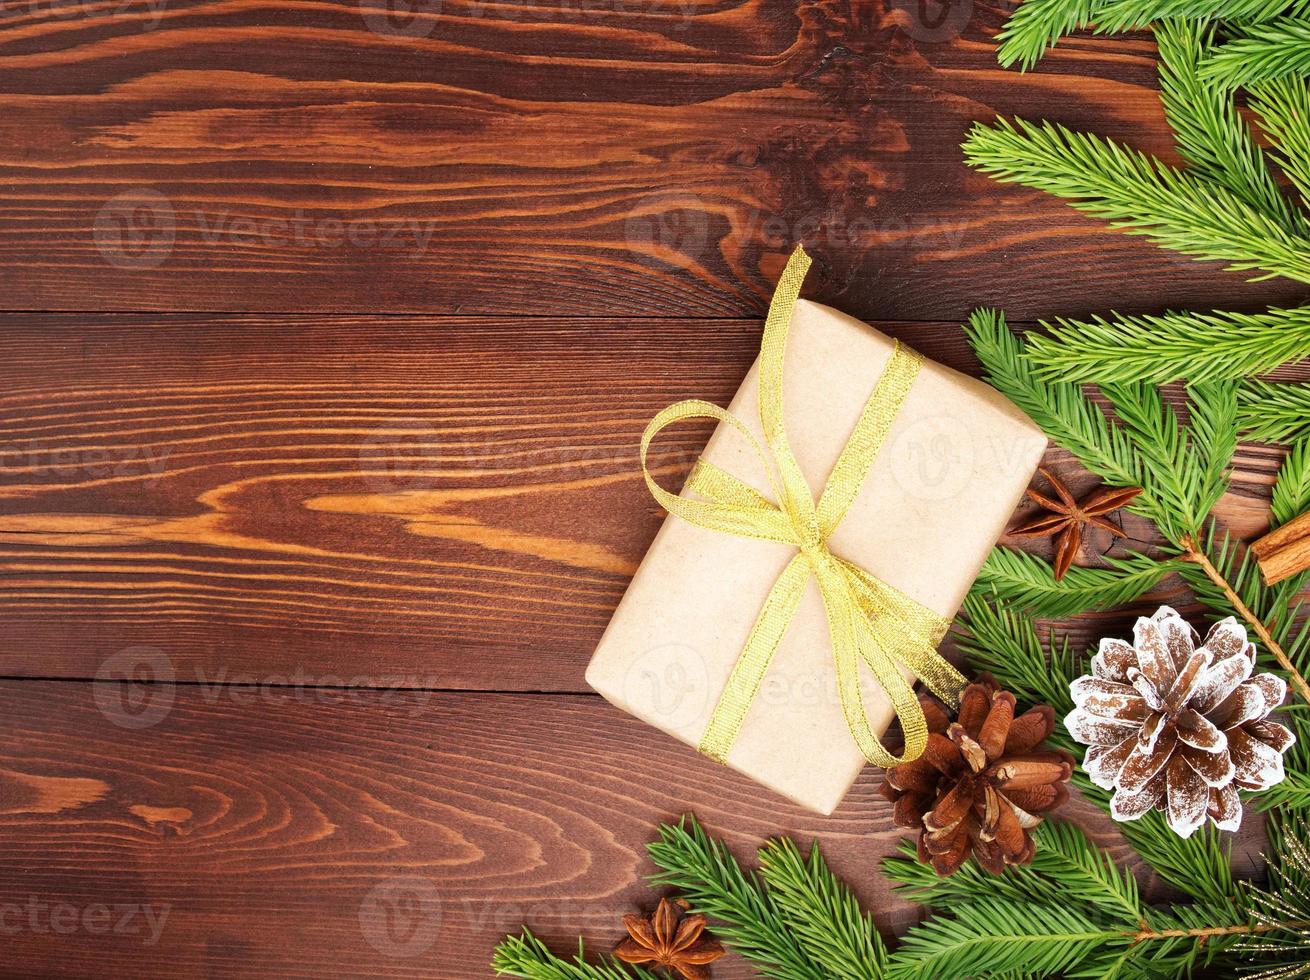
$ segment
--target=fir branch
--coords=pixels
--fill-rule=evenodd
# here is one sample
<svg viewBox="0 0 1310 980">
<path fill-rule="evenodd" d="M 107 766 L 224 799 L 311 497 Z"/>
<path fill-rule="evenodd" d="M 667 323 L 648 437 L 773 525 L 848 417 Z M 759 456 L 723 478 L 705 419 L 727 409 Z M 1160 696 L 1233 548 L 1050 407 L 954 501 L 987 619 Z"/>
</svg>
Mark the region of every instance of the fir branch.
<svg viewBox="0 0 1310 980">
<path fill-rule="evenodd" d="M 1232 463 L 1238 447 L 1237 396 L 1238 383 L 1231 381 L 1212 381 L 1190 384 L 1186 387 L 1189 409 L 1188 444 L 1189 470 L 1195 465 L 1195 485 L 1188 487 L 1189 499 L 1194 508 L 1197 530 L 1229 487 Z"/>
<path fill-rule="evenodd" d="M 1226 468 L 1236 449 L 1236 388 L 1232 382 L 1212 382 L 1192 387 L 1192 439 L 1185 437 L 1176 414 L 1165 407 L 1156 386 L 1139 384 L 1101 385 L 1102 392 L 1109 398 L 1127 432 L 1140 463 L 1139 483 L 1151 486 L 1153 496 L 1158 499 L 1163 513 L 1155 515 L 1156 526 L 1175 543 L 1196 532 L 1227 486 Z"/>
<path fill-rule="evenodd" d="M 1088 25 L 1106 0 L 1024 0 L 998 35 L 998 60 L 1005 68 L 1017 63 L 1026 70 L 1034 66 L 1043 54 L 1061 38 L 1079 28 Z"/>
<path fill-rule="evenodd" d="M 1272 494 L 1271 509 L 1276 527 L 1289 522 L 1310 508 L 1310 437 L 1295 442 L 1282 463 Z"/>
<path fill-rule="evenodd" d="M 1310 306 L 1290 309 L 1272 309 L 1260 314 L 1216 312 L 1208 314 L 1173 312 L 1158 316 L 1096 316 L 1087 321 L 1061 318 L 1044 325 L 1050 336 L 1033 333 L 1028 335 L 1027 352 L 1042 378 L 1091 383 L 1122 383 L 1138 381 L 1160 384 L 1186 379 L 1195 382 L 1238 379 L 1269 371 L 1282 364 L 1310 357 Z"/>
<path fill-rule="evenodd" d="M 1289 608 L 1290 597 L 1285 582 L 1273 588 L 1264 586 L 1255 563 L 1227 539 L 1220 543 L 1216 542 L 1212 529 L 1206 539 L 1190 539 L 1184 542 L 1186 550 L 1181 557 L 1194 567 L 1183 569 L 1183 576 L 1203 603 L 1224 615 L 1233 615 L 1244 621 L 1253 632 L 1258 646 L 1277 662 L 1297 696 L 1310 706 L 1310 685 L 1304 676 L 1310 647 L 1310 630 L 1297 626 L 1296 610 Z"/>
<path fill-rule="evenodd" d="M 1155 29 L 1160 58 L 1159 69 L 1161 97 L 1167 118 L 1175 134 L 1177 146 L 1191 173 L 1226 187 L 1253 208 L 1277 220 L 1282 227 L 1294 232 L 1301 229 L 1300 219 L 1294 216 L 1245 120 L 1239 115 L 1231 92 L 1214 80 L 1200 76 L 1200 68 L 1214 47 L 1215 23 L 1158 13 L 1163 8 L 1194 9 L 1198 3 L 1163 0 L 1144 6 L 1140 0 L 1114 0 L 1104 8 L 1098 23 L 1104 27 L 1114 12 L 1135 10 L 1153 20 L 1165 15 Z M 1269 8 L 1269 0 L 1258 0 L 1258 5 Z"/>
<path fill-rule="evenodd" d="M 907 897 L 929 904 L 941 914 L 986 900 L 1066 907 L 1113 934 L 1104 948 L 1089 950 L 1082 959 L 1064 966 L 1066 977 L 1144 976 L 1182 976 L 1201 960 L 1207 960 L 1231 943 L 1231 937 L 1245 932 L 1245 914 L 1232 897 L 1225 896 L 1190 907 L 1155 909 L 1142 904 L 1134 877 L 1072 825 L 1049 820 L 1034 832 L 1038 847 L 1032 864 L 1008 868 L 996 877 L 968 864 L 949 879 L 938 879 L 930 868 L 913 860 L 893 859 L 885 863 L 886 876 L 907 890 Z M 913 859 L 915 849 L 905 844 L 901 853 Z"/>
<path fill-rule="evenodd" d="M 1083 673 L 1084 659 L 1071 653 L 1066 642 L 1045 646 L 1038 637 L 1031 621 L 1016 613 L 1004 602 L 988 600 L 975 591 L 965 598 L 961 623 L 964 631 L 957 637 L 958 645 L 965 654 L 969 665 L 975 671 L 991 673 L 1001 685 L 1023 703 L 1052 705 L 1058 718 L 1064 718 L 1074 707 L 1069 688 L 1072 681 Z M 1060 725 L 1052 738 L 1057 747 L 1066 748 L 1081 756 L 1081 751 Z"/>
<path fill-rule="evenodd" d="M 1131 234 L 1146 236 L 1158 245 L 1201 259 L 1224 261 L 1232 271 L 1258 270 L 1310 283 L 1310 241 L 1297 236 L 1229 190 L 1163 164 L 1156 159 L 1099 136 L 1074 132 L 1057 124 L 1002 120 L 993 125 L 976 124 L 963 146 L 969 164 L 1002 182 L 1017 183 L 1066 199 L 1070 205 Z"/>
<path fill-rule="evenodd" d="M 1225 480 L 1224 469 L 1230 457 L 1219 458 L 1227 445 L 1235 445 L 1235 393 L 1232 384 L 1215 382 L 1193 388 L 1194 408 L 1203 424 L 1194 427 L 1196 444 L 1182 438 L 1174 413 L 1164 407 L 1153 387 L 1146 385 L 1103 386 L 1103 391 L 1118 407 L 1124 426 L 1112 425 L 1102 410 L 1085 396 L 1077 384 L 1041 380 L 1034 371 L 1021 341 L 1010 333 L 1001 314 L 991 311 L 976 311 L 967 328 L 969 339 L 985 368 L 988 380 L 1024 410 L 1054 441 L 1073 452 L 1091 470 L 1114 486 L 1137 486 L 1143 490 L 1128 508 L 1150 519 L 1175 544 L 1196 531 Z"/>
<path fill-rule="evenodd" d="M 1157 522 L 1167 519 L 1167 512 L 1153 489 L 1140 482 L 1142 466 L 1124 433 L 1108 420 L 1101 408 L 1086 398 L 1078 385 L 1056 381 L 1042 381 L 1032 370 L 1023 342 L 1008 330 L 1004 314 L 993 310 L 977 310 L 965 328 L 969 340 L 984 367 L 987 379 L 1022 409 L 1052 440 L 1074 453 L 1086 466 L 1113 486 L 1124 487 L 1141 486 L 1144 492 L 1131 503 L 1130 509 Z"/>
<path fill-rule="evenodd" d="M 1236 948 L 1243 957 L 1258 964 L 1267 964 L 1267 968 L 1252 976 L 1269 980 L 1291 980 L 1310 976 L 1310 826 L 1303 815 L 1293 819 L 1271 818 L 1269 829 L 1271 852 L 1267 857 L 1269 876 L 1269 889 L 1248 886 L 1245 897 L 1253 925 L 1252 935 L 1239 942 Z"/>
<path fill-rule="evenodd" d="M 1025 70 L 1034 66 L 1048 50 L 1062 38 L 1076 30 L 1095 25 L 1099 33 L 1114 33 L 1133 28 L 1139 28 L 1164 18 L 1191 18 L 1201 20 L 1221 18 L 1256 23 L 1272 19 L 1289 11 L 1289 0 L 1024 0 L 998 35 L 998 59 L 1005 68 L 1017 63 Z M 1291 12 L 1303 11 L 1309 5 L 1306 0 L 1295 0 L 1290 7 Z"/>
<path fill-rule="evenodd" d="M 1253 380 L 1245 383 L 1238 392 L 1238 418 L 1240 427 L 1248 439 L 1267 442 L 1286 442 L 1310 437 L 1310 384 L 1276 383 Z"/>
<path fill-rule="evenodd" d="M 904 889 L 908 898 L 936 909 L 949 910 L 957 903 L 987 896 L 1017 901 L 1072 902 L 1122 920 L 1132 927 L 1144 916 L 1136 881 L 1131 873 L 1118 867 L 1111 855 L 1090 841 L 1075 825 L 1058 820 L 1047 820 L 1033 832 L 1037 851 L 1031 864 L 1006 868 L 1001 875 L 991 875 L 974 862 L 968 862 L 952 876 L 940 878 L 930 866 L 917 861 L 914 845 L 904 842 L 900 851 L 907 860 L 890 859 L 883 864 L 886 876 Z"/>
<path fill-rule="evenodd" d="M 627 966 L 609 958 L 603 958 L 597 965 L 585 962 L 583 943 L 579 941 L 578 954 L 574 960 L 567 961 L 552 954 L 544 944 L 525 928 L 521 936 L 507 938 L 498 945 L 494 953 L 492 967 L 498 974 L 534 980 L 660 980 L 655 974 L 636 966 Z"/>
<path fill-rule="evenodd" d="M 794 935 L 811 959 L 832 977 L 881 977 L 887 969 L 887 952 L 871 918 L 862 911 L 854 895 L 831 871 L 821 855 L 818 843 L 813 843 L 808 860 L 802 857 L 795 843 L 789 838 L 781 838 L 765 845 L 760 851 L 761 874 L 776 905 L 780 908 Z"/>
<path fill-rule="evenodd" d="M 1202 71 L 1203 76 L 1231 89 L 1310 73 L 1310 20 L 1299 17 L 1285 17 L 1265 23 L 1247 26 L 1240 37 L 1218 47 Z"/>
<path fill-rule="evenodd" d="M 953 906 L 950 915 L 936 915 L 909 930 L 892 956 L 890 977 L 896 980 L 960 980 L 981 975 L 994 976 L 1013 972 L 1028 976 L 1049 976 L 1073 967 L 1092 954 L 1114 943 L 1126 947 L 1131 943 L 1122 929 L 1101 924 L 1097 918 L 1058 902 L 1041 903 L 990 898 L 980 898 Z"/>
<path fill-rule="evenodd" d="M 1136 28 L 1142 28 L 1166 18 L 1194 19 L 1203 21 L 1217 19 L 1255 23 L 1271 20 L 1288 12 L 1290 0 L 1108 0 L 1096 16 L 1097 32 L 1114 33 Z M 1300 7 L 1304 5 L 1301 0 L 1295 6 Z"/>
<path fill-rule="evenodd" d="M 995 594 L 1037 618 L 1058 619 L 1086 612 L 1131 604 L 1180 565 L 1172 560 L 1158 560 L 1139 553 L 1122 558 L 1106 558 L 1110 568 L 1071 567 L 1062 580 L 1056 580 L 1050 564 L 1026 552 L 997 546 L 989 555 L 974 586 L 977 591 Z"/>
<path fill-rule="evenodd" d="M 1304 78 L 1290 77 L 1284 79 L 1252 85 L 1247 88 L 1248 105 L 1259 116 L 1261 127 L 1268 136 L 1273 154 L 1292 184 L 1300 194 L 1303 204 L 1310 203 L 1310 86 Z"/>
<path fill-rule="evenodd" d="M 677 824 L 660 826 L 660 839 L 648 844 L 648 852 L 660 871 L 650 878 L 653 885 L 675 887 L 690 903 L 694 911 L 716 920 L 714 930 L 717 937 L 755 964 L 761 975 L 782 980 L 826 980 L 823 968 L 811 958 L 793 931 L 787 919 L 756 874 L 743 870 L 722 842 L 710 838 L 690 814 Z"/>
</svg>

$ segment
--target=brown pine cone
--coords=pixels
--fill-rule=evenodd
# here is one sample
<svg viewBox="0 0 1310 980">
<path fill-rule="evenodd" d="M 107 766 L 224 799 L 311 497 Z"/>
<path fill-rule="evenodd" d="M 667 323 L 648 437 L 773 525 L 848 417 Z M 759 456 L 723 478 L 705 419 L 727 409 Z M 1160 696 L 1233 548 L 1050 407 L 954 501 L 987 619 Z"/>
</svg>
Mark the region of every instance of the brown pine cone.
<svg viewBox="0 0 1310 980">
<path fill-rule="evenodd" d="M 985 674 L 964 691 L 957 720 L 952 723 L 941 706 L 930 697 L 921 698 L 930 733 L 927 747 L 920 759 L 887 770 L 881 793 L 893 803 L 893 818 L 898 827 L 918 830 L 918 856 L 944 877 L 955 873 L 973 853 L 982 867 L 997 875 L 1008 865 L 1029 863 L 1036 850 L 1030 833 L 1048 813 L 1068 800 L 1067 784 L 1075 762 L 1068 752 L 1040 748 L 1055 726 L 1053 708 L 1043 705 L 1014 718 L 1016 699 Z"/>
<path fill-rule="evenodd" d="M 1214 625 L 1200 647 L 1198 635 L 1175 610 L 1163 606 L 1154 616 L 1137 620 L 1133 644 L 1105 638 L 1092 662 L 1093 674 L 1074 681 L 1071 691 L 1076 707 L 1064 722 L 1072 738 L 1090 746 L 1083 767 L 1096 786 L 1115 790 L 1110 813 L 1120 821 L 1134 820 L 1153 809 L 1162 809 L 1171 828 L 1186 839 L 1210 818 L 1222 830 L 1237 830 L 1242 813 L 1237 789 L 1264 790 L 1284 779 L 1282 754 L 1296 741 L 1291 731 L 1267 718 L 1286 698 L 1286 682 L 1269 673 L 1252 676 L 1256 653 L 1243 626 L 1231 617 Z"/>
</svg>

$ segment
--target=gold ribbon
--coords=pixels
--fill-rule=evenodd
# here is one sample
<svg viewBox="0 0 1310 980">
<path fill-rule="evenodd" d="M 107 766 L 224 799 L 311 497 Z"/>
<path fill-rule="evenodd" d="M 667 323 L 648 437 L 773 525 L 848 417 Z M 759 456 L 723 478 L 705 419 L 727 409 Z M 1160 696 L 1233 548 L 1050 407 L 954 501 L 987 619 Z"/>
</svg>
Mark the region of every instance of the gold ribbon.
<svg viewBox="0 0 1310 980">
<path fill-rule="evenodd" d="M 651 494 L 670 513 L 700 527 L 745 537 L 781 542 L 798 549 L 768 595 L 702 737 L 700 752 L 724 763 L 812 576 L 816 578 L 829 624 L 840 702 L 852 736 L 867 760 L 886 768 L 919 758 L 929 738 L 925 716 L 901 668 L 906 668 L 947 703 L 955 707 L 967 680 L 935 651 L 951 622 L 829 550 L 828 541 L 855 498 L 922 365 L 921 356 L 898 343 L 816 503 L 789 446 L 783 420 L 782 379 L 786 344 L 793 309 L 811 261 L 799 245 L 788 261 L 771 302 L 765 326 L 759 366 L 759 408 L 768 454 L 740 420 L 714 404 L 696 400 L 682 401 L 660 412 L 647 426 L 640 445 L 641 466 Z M 690 418 L 708 418 L 730 425 L 745 436 L 765 467 L 778 505 L 714 464 L 698 461 L 685 488 L 702 499 L 673 495 L 658 485 L 646 465 L 650 443 L 664 427 Z M 885 749 L 869 724 L 860 685 L 860 661 L 868 666 L 889 698 L 904 731 L 904 755 L 899 759 Z"/>
</svg>

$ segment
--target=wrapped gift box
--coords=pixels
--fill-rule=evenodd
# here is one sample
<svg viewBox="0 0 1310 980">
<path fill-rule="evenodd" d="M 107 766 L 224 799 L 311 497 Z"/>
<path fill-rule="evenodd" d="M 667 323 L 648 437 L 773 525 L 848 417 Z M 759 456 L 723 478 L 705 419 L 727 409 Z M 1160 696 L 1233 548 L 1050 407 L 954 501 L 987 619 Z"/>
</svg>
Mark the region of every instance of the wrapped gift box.
<svg viewBox="0 0 1310 980">
<path fill-rule="evenodd" d="M 1020 410 L 984 382 L 925 361 L 845 519 L 829 539 L 830 549 L 944 617 L 953 617 L 1032 477 L 1048 440 Z M 696 747 L 765 598 L 797 549 L 775 542 L 732 536 L 668 517 L 637 571 L 588 667 L 587 683 L 620 709 Z M 827 620 L 816 583 L 812 579 L 726 761 L 728 765 L 808 809 L 831 814 L 867 762 L 850 736 L 838 696 Z M 792 451 L 816 499 L 895 347 L 889 337 L 831 308 L 801 300 L 793 311 L 784 369 L 783 410 Z M 766 471 L 744 437 L 725 424 L 718 426 L 702 456 L 772 498 Z M 729 409 L 761 440 L 757 361 Z M 868 719 L 876 732 L 884 733 L 894 717 L 888 699 L 866 669 L 862 678 Z"/>
</svg>

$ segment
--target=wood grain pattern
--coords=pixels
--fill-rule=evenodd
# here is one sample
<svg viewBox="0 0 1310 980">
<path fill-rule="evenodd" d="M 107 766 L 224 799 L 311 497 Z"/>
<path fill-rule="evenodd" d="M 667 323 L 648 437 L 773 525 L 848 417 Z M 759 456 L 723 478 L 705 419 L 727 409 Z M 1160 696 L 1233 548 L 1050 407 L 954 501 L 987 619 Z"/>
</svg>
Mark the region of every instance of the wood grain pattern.
<svg viewBox="0 0 1310 980">
<path fill-rule="evenodd" d="M 812 295 L 878 325 L 948 365 L 977 373 L 957 324 L 976 305 L 1004 306 L 1013 318 L 1301 301 L 1303 286 L 1250 283 L 1113 232 L 1040 195 L 999 186 L 963 168 L 958 144 L 971 123 L 1001 113 L 1050 118 L 1171 157 L 1148 39 L 1073 38 L 1031 74 L 997 69 L 990 40 L 1012 4 L 998 0 L 816 0 L 141 0 L 0 0 L 0 311 L 0 431 L 0 976 L 484 977 L 493 944 L 525 922 L 563 950 L 578 933 L 609 947 L 621 912 L 649 901 L 642 848 L 657 822 L 692 809 L 744 854 L 770 834 L 816 835 L 887 931 L 915 919 L 876 872 L 897 841 L 871 770 L 832 819 L 805 814 L 582 692 L 584 664 L 661 518 L 636 473 L 635 444 L 648 417 L 671 401 L 694 395 L 725 404 L 757 352 L 760 314 L 792 242 L 804 241 L 816 258 Z M 1245 539 L 1264 530 L 1278 450 L 1244 446 L 1221 515 Z M 666 483 L 679 482 L 708 433 L 691 425 L 662 439 L 656 457 Z M 1074 643 L 1125 629 L 1137 609 L 1065 623 Z M 1080 804 L 1069 813 L 1125 861 L 1134 860 L 1105 817 Z M 1251 873 L 1261 834 L 1250 819 L 1234 851 L 1239 872 Z M 1055 449 L 1047 459 L 1080 490 L 1093 481 Z M 1149 527 L 1129 521 L 1130 546 L 1149 543 Z M 720 980 L 749 975 L 735 960 L 715 971 Z M 1142 608 L 1177 594 L 1167 583 Z"/>
<path fill-rule="evenodd" d="M 124 693 L 115 685 L 4 681 L 0 690 L 6 737 L 0 745 L 0 922 L 6 945 L 0 972 L 7 976 L 165 976 L 482 978 L 496 941 L 525 922 L 563 952 L 580 932 L 602 950 L 618 940 L 619 912 L 652 902 L 643 847 L 656 823 L 692 809 L 744 856 L 773 834 L 822 835 L 827 858 L 857 889 L 884 929 L 908 926 L 916 911 L 894 897 L 876 869 L 899 839 L 869 770 L 834 817 L 807 815 L 652 730 L 634 724 L 596 697 L 363 692 L 350 697 L 327 692 L 275 701 L 237 688 L 141 687 L 131 717 L 154 711 L 155 725 L 133 729 L 114 724 Z M 95 904 L 140 909 L 133 930 L 94 935 L 83 916 Z M 1080 804 L 1070 813 L 1125 862 L 1132 858 L 1105 817 Z M 715 977 L 730 980 L 751 975 L 740 962 L 725 962 Z M 1249 871 L 1250 833 L 1237 847 L 1238 868 Z"/>
<path fill-rule="evenodd" d="M 780 0 L 311 0 L 89 0 L 13 3 L 0 23 L 0 185 L 0 291 L 7 309 L 212 310 L 746 317 L 760 312 L 790 244 L 807 241 L 825 273 L 824 298 L 865 319 L 957 320 L 978 304 L 1002 304 L 1018 317 L 1185 305 L 1251 307 L 1265 300 L 1295 301 L 1305 289 L 1282 282 L 1257 286 L 1126 237 L 1033 192 L 1003 188 L 961 166 L 959 143 L 972 121 L 1012 112 L 1092 128 L 1154 152 L 1172 153 L 1156 93 L 1151 43 L 1105 39 L 1073 41 L 1028 75 L 997 68 L 990 40 L 1010 5 L 957 0 L 936 6 L 897 0 L 825 0 L 800 6 Z"/>
<path fill-rule="evenodd" d="M 11 318 L 0 342 L 0 626 L 9 641 L 0 653 L 0 676 L 89 677 L 118 650 L 144 645 L 165 651 L 179 679 L 201 682 L 303 672 L 306 682 L 508 690 L 583 691 L 582 669 L 662 517 L 640 479 L 635 451 L 642 428 L 656 410 L 690 395 L 726 404 L 757 351 L 759 322 L 348 319 L 310 324 L 294 319 L 65 316 Z M 1240 534 L 1261 530 L 1279 451 L 1250 446 L 1237 460 L 1237 481 L 1223 511 Z M 883 324 L 928 355 L 965 370 L 977 368 L 958 327 L 947 324 Z M 656 464 L 675 487 L 701 447 L 707 430 L 688 425 L 660 439 Z M 1091 478 L 1054 449 L 1051 458 L 1081 490 Z M 1127 612 L 1113 622 L 1089 618 L 1086 631 L 1129 623 Z M 1151 528 L 1139 521 L 1129 545 L 1143 545 Z"/>
</svg>

